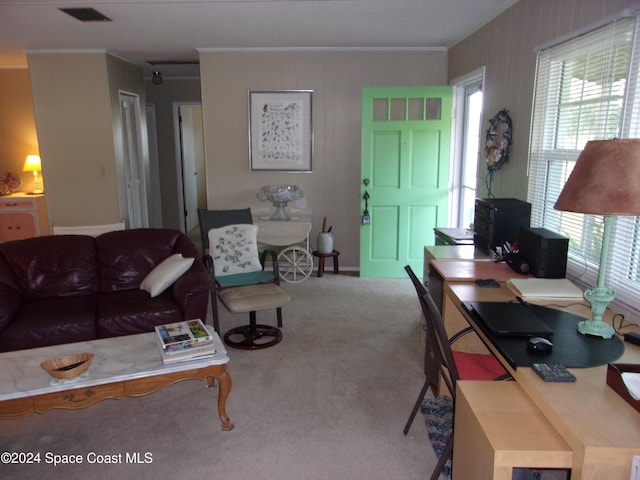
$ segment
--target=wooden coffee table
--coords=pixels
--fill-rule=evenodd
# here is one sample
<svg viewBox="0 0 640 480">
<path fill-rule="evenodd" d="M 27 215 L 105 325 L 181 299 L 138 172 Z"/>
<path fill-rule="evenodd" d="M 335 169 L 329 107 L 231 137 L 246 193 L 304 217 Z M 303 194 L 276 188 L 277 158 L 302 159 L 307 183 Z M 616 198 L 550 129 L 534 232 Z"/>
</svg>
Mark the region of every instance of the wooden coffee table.
<svg viewBox="0 0 640 480">
<path fill-rule="evenodd" d="M 225 404 L 233 383 L 226 366 L 229 361 L 225 348 L 218 335 L 212 330 L 216 353 L 212 358 L 182 362 L 170 365 L 163 364 L 154 333 L 140 334 L 3 353 L 0 356 L 0 419 L 10 419 L 25 416 L 35 412 L 42 413 L 54 408 L 73 409 L 89 407 L 103 400 L 144 396 L 180 381 L 195 379 L 206 380 L 209 387 L 213 389 L 216 379 L 219 385 L 218 412 L 223 430 L 233 430 L 233 425 L 226 413 Z M 87 373 L 74 382 L 60 382 L 50 377 L 39 365 L 43 360 L 76 353 L 91 353 L 95 355 Z"/>
</svg>

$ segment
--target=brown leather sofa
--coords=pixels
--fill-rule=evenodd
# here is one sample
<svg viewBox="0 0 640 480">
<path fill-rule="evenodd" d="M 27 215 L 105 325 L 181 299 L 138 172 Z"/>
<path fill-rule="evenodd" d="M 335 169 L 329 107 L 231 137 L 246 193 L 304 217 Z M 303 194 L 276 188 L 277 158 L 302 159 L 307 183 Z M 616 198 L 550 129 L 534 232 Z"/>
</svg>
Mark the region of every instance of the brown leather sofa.
<svg viewBox="0 0 640 480">
<path fill-rule="evenodd" d="M 0 351 L 16 350 L 152 331 L 156 325 L 197 318 L 205 320 L 208 306 L 210 279 L 197 248 L 187 236 L 177 230 L 163 229 L 133 229 L 102 234 L 96 238 L 82 235 L 64 235 L 39 237 L 0 244 Z M 157 265 L 176 252 L 195 259 L 189 270 L 162 293 L 154 298 L 140 287 L 142 281 Z"/>
</svg>

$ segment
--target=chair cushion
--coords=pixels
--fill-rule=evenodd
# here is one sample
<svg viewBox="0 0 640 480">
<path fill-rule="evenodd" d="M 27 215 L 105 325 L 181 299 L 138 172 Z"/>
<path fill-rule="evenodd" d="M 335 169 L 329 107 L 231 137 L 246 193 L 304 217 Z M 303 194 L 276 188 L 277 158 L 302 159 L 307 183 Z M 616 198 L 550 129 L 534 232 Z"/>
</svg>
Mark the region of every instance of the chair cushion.
<svg viewBox="0 0 640 480">
<path fill-rule="evenodd" d="M 278 308 L 286 305 L 290 302 L 290 298 L 282 288 L 275 284 L 259 284 L 222 289 L 219 293 L 219 297 L 225 306 L 233 313 L 243 313 Z"/>
<path fill-rule="evenodd" d="M 262 270 L 262 266 L 259 259 L 257 244 L 257 236 L 258 226 L 250 224 L 235 224 L 220 228 L 211 229 L 208 233 L 209 243 L 209 253 L 213 259 L 215 268 L 216 277 L 242 273 L 253 272 Z"/>
<path fill-rule="evenodd" d="M 502 376 L 507 374 L 507 372 L 495 357 L 490 354 L 476 354 L 457 351 L 453 351 L 454 358 L 461 378 L 461 380 L 494 380 Z"/>
</svg>

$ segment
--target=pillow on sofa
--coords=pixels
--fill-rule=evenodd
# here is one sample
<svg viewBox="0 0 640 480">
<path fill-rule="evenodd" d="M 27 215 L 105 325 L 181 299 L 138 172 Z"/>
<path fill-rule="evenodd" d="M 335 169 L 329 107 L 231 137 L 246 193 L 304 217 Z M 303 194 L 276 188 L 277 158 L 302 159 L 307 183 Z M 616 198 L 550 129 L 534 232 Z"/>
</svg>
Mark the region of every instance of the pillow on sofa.
<svg viewBox="0 0 640 480">
<path fill-rule="evenodd" d="M 258 226 L 251 224 L 237 224 L 209 230 L 208 234 L 209 242 L 209 252 L 214 261 L 216 276 L 223 276 L 241 273 L 248 273 L 262 270 L 262 266 L 260 262 L 257 247 L 257 236 Z"/>
<path fill-rule="evenodd" d="M 156 266 L 145 278 L 140 285 L 140 289 L 145 290 L 153 297 L 160 295 L 189 269 L 194 262 L 194 258 L 184 258 L 182 254 L 173 254 Z"/>
</svg>

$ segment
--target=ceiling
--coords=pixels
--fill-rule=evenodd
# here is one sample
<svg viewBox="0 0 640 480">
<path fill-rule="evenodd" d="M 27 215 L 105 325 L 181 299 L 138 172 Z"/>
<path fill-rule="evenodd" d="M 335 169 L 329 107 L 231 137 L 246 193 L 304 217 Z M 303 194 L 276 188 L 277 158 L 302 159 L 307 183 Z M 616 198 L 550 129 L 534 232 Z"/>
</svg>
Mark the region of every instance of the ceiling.
<svg viewBox="0 0 640 480">
<path fill-rule="evenodd" d="M 107 50 L 142 67 L 148 76 L 152 70 L 162 71 L 164 77 L 198 74 L 198 49 L 421 49 L 450 47 L 514 4 L 518 0 L 66 0 L 0 0 L 0 67 L 26 66 L 26 51 L 56 51 Z M 62 12 L 59 8 L 75 8 L 90 7 L 108 17 L 111 21 L 82 22 Z"/>
</svg>

